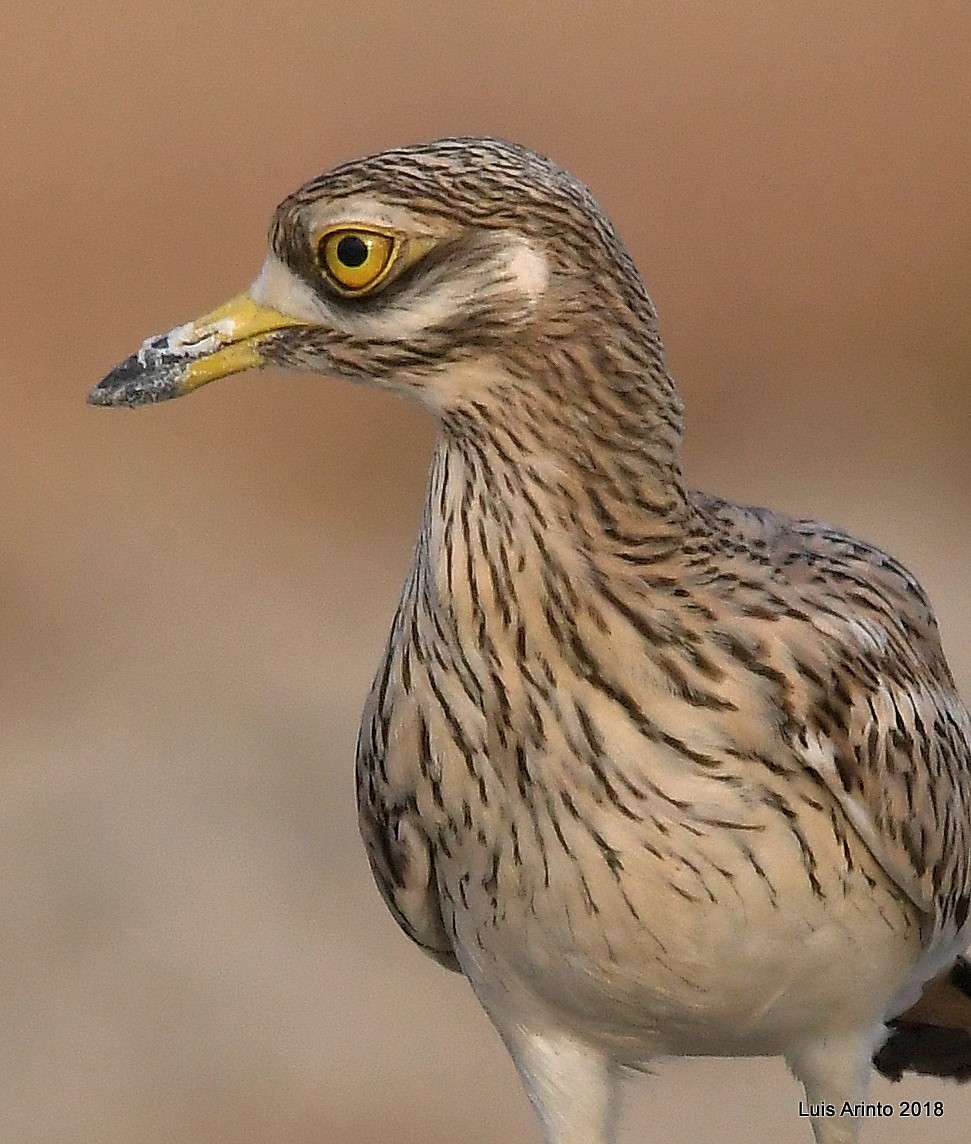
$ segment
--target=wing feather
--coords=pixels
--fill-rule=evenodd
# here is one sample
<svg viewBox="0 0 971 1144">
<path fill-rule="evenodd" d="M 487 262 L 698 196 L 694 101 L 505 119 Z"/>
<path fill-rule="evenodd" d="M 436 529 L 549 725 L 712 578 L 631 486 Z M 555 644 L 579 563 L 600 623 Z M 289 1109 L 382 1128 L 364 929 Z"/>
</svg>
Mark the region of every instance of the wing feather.
<svg viewBox="0 0 971 1144">
<path fill-rule="evenodd" d="M 818 521 L 793 519 L 767 510 L 742 508 L 699 493 L 695 500 L 717 528 L 733 537 L 764 578 L 766 596 L 777 599 L 773 640 L 795 685 L 787 692 L 785 730 L 792 750 L 837 800 L 850 824 L 892 880 L 927 917 L 933 932 L 965 932 L 971 900 L 971 717 L 960 698 L 944 656 L 933 610 L 917 579 L 897 561 L 874 546 Z"/>
</svg>

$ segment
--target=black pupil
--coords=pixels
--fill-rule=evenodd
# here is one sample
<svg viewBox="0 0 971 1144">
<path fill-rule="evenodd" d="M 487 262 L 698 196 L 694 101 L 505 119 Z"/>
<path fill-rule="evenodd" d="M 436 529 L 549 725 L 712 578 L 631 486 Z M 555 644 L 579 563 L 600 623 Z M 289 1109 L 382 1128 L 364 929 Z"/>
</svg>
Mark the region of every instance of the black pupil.
<svg viewBox="0 0 971 1144">
<path fill-rule="evenodd" d="M 342 264 L 350 268 L 357 268 L 364 264 L 368 256 L 369 250 L 368 244 L 358 236 L 352 235 L 346 235 L 339 240 L 336 249 L 337 258 Z"/>
</svg>

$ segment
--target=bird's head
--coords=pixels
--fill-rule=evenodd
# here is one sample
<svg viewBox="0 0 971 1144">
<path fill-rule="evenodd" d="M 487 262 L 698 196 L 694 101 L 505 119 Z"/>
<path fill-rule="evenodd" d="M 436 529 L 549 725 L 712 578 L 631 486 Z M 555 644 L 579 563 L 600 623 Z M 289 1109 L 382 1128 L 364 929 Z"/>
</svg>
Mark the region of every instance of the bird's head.
<svg viewBox="0 0 971 1144">
<path fill-rule="evenodd" d="M 252 368 L 275 364 L 404 390 L 441 414 L 486 398 L 488 390 L 518 377 L 520 385 L 538 385 L 550 360 L 562 356 L 560 376 L 604 374 L 642 376 L 645 370 L 663 378 L 663 365 L 652 306 L 619 236 L 585 187 L 552 162 L 520 146 L 488 139 L 450 139 L 386 152 L 337 167 L 301 187 L 278 207 L 270 227 L 268 254 L 251 288 L 206 316 L 150 339 L 92 391 L 89 400 L 98 405 L 140 405 L 186 394 L 212 380 Z M 582 395 L 560 392 L 556 399 L 578 399 Z"/>
</svg>

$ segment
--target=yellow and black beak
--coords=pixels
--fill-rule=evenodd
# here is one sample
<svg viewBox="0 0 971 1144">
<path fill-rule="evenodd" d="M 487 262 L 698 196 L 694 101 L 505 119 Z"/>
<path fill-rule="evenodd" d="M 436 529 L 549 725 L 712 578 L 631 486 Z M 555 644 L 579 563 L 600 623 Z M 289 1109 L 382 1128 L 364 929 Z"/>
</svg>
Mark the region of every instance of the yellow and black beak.
<svg viewBox="0 0 971 1144">
<path fill-rule="evenodd" d="M 267 361 L 262 351 L 267 341 L 276 331 L 306 323 L 254 302 L 247 294 L 241 294 L 207 315 L 162 335 L 147 339 L 138 351 L 108 374 L 89 394 L 88 403 L 107 406 L 133 406 L 157 402 L 184 395 L 209 382 L 231 374 L 264 366 Z"/>
</svg>

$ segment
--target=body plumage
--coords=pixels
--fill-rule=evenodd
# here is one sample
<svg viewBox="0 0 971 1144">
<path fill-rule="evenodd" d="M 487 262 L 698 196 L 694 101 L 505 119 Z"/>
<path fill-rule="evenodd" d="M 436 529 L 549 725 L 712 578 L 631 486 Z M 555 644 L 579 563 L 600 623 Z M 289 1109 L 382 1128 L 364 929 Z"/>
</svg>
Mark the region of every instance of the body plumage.
<svg viewBox="0 0 971 1144">
<path fill-rule="evenodd" d="M 441 423 L 415 555 L 362 723 L 356 765 L 361 828 L 377 884 L 400 926 L 431 956 L 466 975 L 513 1055 L 551 1144 L 603 1144 L 612 1139 L 620 1072 L 664 1054 L 783 1054 L 813 1105 L 857 1103 L 890 1021 L 904 1021 L 888 1068 L 961 1073 L 965 1040 L 934 1061 L 909 1010 L 938 973 L 934 1004 L 968 1004 L 960 980 L 971 898 L 971 723 L 944 660 L 931 607 L 915 578 L 881 550 L 830 527 L 690 492 L 681 475 L 682 405 L 666 369 L 654 309 L 621 240 L 585 187 L 550 162 L 510 143 L 462 139 L 406 148 L 344 165 L 304 186 L 277 209 L 264 270 L 244 298 L 146 345 L 92 394 L 99 404 L 135 404 L 180 394 L 223 374 L 271 362 L 394 387 L 434 411 Z M 859 1135 L 856 1117 L 815 1117 L 820 1144 L 851 1144 Z"/>
</svg>

